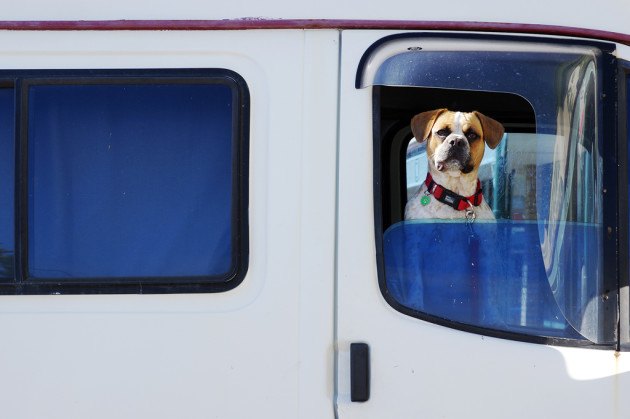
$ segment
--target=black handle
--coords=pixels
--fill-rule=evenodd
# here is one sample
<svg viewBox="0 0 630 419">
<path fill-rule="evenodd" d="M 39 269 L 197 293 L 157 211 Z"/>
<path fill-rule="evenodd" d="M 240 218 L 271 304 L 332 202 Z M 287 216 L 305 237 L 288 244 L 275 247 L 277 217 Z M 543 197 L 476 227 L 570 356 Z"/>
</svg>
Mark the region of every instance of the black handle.
<svg viewBox="0 0 630 419">
<path fill-rule="evenodd" d="M 370 369 L 369 346 L 365 343 L 351 343 L 350 347 L 351 369 L 351 402 L 364 402 L 368 400 L 370 396 Z"/>
</svg>

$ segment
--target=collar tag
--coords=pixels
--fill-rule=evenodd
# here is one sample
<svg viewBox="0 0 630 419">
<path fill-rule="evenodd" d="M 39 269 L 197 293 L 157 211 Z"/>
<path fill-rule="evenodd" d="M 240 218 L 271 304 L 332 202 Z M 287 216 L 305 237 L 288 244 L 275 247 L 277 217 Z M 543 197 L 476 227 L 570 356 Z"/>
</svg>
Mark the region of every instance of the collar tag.
<svg viewBox="0 0 630 419">
<path fill-rule="evenodd" d="M 476 217 L 474 210 L 472 205 L 466 209 L 466 215 L 465 213 L 466 218 L 469 223 L 473 223 Z"/>
</svg>

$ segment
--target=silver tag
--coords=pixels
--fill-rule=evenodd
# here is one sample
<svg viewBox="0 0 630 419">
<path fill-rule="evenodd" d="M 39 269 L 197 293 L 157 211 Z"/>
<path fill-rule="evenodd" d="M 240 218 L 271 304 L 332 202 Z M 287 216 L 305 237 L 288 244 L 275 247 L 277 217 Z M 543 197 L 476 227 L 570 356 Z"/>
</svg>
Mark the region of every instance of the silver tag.
<svg viewBox="0 0 630 419">
<path fill-rule="evenodd" d="M 470 223 L 474 222 L 476 215 L 474 211 L 472 206 L 471 206 L 467 208 L 466 211 L 465 215 L 467 219 Z"/>
</svg>

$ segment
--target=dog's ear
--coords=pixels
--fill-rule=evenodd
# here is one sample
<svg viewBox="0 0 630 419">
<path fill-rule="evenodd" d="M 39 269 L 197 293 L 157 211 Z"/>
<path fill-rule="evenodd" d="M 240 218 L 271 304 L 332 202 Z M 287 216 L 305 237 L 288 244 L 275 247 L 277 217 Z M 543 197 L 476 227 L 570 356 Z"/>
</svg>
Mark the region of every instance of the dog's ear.
<svg viewBox="0 0 630 419">
<path fill-rule="evenodd" d="M 423 112 L 414 116 L 411 121 L 411 129 L 414 135 L 417 142 L 421 143 L 428 139 L 431 130 L 438 116 L 442 113 L 448 109 L 443 108 L 435 110 Z"/>
<path fill-rule="evenodd" d="M 503 137 L 504 131 L 504 127 L 500 123 L 495 120 L 480 113 L 481 112 L 474 111 L 475 116 L 480 120 L 482 126 L 483 132 L 483 136 L 486 143 L 490 149 L 495 149 L 498 145 Z"/>
</svg>

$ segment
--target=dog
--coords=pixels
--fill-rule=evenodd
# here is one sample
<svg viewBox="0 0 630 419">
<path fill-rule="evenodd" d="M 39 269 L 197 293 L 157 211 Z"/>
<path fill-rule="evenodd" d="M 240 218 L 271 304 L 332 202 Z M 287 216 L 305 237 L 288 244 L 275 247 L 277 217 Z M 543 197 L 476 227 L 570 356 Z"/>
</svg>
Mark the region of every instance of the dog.
<svg viewBox="0 0 630 419">
<path fill-rule="evenodd" d="M 475 218 L 484 219 L 495 219 L 494 214 L 483 197 L 481 186 L 478 176 L 479 167 L 484 154 L 484 143 L 494 150 L 499 144 L 504 134 L 504 128 L 499 122 L 476 111 L 470 112 L 457 112 L 446 109 L 437 109 L 415 115 L 411 121 L 411 129 L 418 143 L 427 141 L 426 152 L 428 159 L 428 171 L 427 178 L 420 188 L 406 204 L 404 216 L 405 220 L 430 218 L 443 219 Z"/>
</svg>

